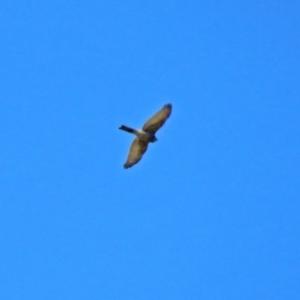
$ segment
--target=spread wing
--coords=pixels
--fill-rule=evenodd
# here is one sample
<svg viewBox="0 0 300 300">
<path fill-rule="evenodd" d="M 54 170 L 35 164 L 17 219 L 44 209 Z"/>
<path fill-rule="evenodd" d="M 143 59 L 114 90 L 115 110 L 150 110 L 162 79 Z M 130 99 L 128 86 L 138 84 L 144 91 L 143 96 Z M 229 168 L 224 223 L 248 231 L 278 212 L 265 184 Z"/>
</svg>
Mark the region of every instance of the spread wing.
<svg viewBox="0 0 300 300">
<path fill-rule="evenodd" d="M 163 125 L 170 115 L 172 110 L 172 105 L 170 104 L 165 104 L 164 107 L 148 120 L 144 125 L 142 129 L 147 132 L 149 132 L 155 134 L 158 129 Z"/>
<path fill-rule="evenodd" d="M 126 163 L 124 164 L 124 168 L 126 168 L 126 169 L 131 167 L 141 160 L 141 159 L 143 155 L 146 151 L 148 146 L 148 143 L 137 138 L 133 141 L 133 142 L 130 148 Z"/>
</svg>

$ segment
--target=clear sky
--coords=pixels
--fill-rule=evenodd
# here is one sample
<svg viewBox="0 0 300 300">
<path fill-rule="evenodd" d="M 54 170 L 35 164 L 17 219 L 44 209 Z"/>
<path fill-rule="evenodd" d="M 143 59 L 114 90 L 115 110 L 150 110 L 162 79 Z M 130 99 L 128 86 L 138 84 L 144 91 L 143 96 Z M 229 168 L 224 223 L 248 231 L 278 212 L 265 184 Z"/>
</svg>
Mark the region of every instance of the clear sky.
<svg viewBox="0 0 300 300">
<path fill-rule="evenodd" d="M 77 1 L 17 1 L 1 1 L 0 37 L 0 299 L 6 300 L 157 299 L 243 299 L 299 299 L 300 291 L 300 7 L 299 1 L 252 1 L 248 0 L 210 1 Z M 148 151 L 139 164 L 126 171 L 123 167 L 133 136 L 117 129 L 122 124 L 141 129 L 144 122 L 166 103 L 173 103 L 173 114 L 157 134 L 158 142 L 150 145 Z"/>
</svg>

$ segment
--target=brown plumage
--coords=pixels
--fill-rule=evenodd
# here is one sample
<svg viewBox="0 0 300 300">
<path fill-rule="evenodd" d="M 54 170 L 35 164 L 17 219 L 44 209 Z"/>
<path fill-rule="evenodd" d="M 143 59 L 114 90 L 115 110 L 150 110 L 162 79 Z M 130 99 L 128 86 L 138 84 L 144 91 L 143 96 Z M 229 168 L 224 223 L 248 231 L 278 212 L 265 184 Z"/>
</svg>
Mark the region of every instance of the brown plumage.
<svg viewBox="0 0 300 300">
<path fill-rule="evenodd" d="M 129 168 L 136 164 L 136 163 L 140 161 L 143 155 L 146 151 L 148 147 L 148 143 L 157 141 L 155 134 L 157 130 L 161 128 L 170 115 L 172 110 L 172 105 L 167 103 L 164 107 L 149 119 L 147 121 L 144 125 L 141 130 L 138 130 L 122 125 L 118 128 L 125 131 L 137 135 L 131 146 L 129 152 L 127 159 L 124 165 L 124 168 Z"/>
</svg>

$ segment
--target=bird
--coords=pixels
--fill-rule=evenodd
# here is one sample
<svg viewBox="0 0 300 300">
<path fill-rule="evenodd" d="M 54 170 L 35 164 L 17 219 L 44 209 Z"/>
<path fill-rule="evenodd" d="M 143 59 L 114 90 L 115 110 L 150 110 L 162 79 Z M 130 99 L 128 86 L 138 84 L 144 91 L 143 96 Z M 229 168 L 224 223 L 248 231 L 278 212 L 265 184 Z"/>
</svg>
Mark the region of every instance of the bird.
<svg viewBox="0 0 300 300">
<path fill-rule="evenodd" d="M 134 134 L 136 137 L 132 143 L 129 151 L 127 159 L 124 165 L 125 170 L 126 169 L 131 167 L 140 161 L 143 155 L 146 151 L 149 143 L 153 143 L 158 140 L 155 135 L 159 128 L 160 129 L 171 114 L 172 110 L 172 104 L 165 104 L 161 110 L 160 110 L 150 118 L 146 122 L 141 129 L 137 130 L 127 126 L 121 125 L 118 129 Z"/>
</svg>

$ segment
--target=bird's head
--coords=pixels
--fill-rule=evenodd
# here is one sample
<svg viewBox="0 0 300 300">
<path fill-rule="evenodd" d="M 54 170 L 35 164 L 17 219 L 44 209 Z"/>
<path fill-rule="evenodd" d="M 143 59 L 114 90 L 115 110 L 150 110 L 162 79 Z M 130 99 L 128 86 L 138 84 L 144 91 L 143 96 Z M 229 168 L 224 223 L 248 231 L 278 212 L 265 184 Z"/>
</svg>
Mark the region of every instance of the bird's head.
<svg viewBox="0 0 300 300">
<path fill-rule="evenodd" d="M 153 135 L 150 140 L 150 142 L 154 143 L 155 142 L 159 140 Z"/>
</svg>

